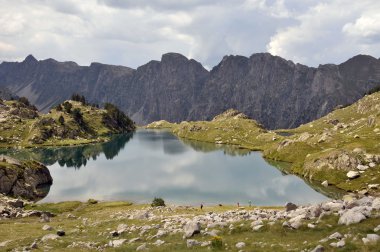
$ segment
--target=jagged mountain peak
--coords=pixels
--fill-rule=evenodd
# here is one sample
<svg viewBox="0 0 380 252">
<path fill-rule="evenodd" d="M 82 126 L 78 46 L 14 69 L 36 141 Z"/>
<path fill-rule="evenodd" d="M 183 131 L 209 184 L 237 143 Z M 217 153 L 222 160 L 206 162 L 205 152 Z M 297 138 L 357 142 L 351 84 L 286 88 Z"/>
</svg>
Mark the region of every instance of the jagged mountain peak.
<svg viewBox="0 0 380 252">
<path fill-rule="evenodd" d="M 23 63 L 36 63 L 39 61 L 31 54 L 29 55 L 24 59 Z"/>
<path fill-rule="evenodd" d="M 167 61 L 170 60 L 174 60 L 189 61 L 189 59 L 183 55 L 179 53 L 171 52 L 167 53 L 166 53 L 161 56 L 161 62 Z"/>
</svg>

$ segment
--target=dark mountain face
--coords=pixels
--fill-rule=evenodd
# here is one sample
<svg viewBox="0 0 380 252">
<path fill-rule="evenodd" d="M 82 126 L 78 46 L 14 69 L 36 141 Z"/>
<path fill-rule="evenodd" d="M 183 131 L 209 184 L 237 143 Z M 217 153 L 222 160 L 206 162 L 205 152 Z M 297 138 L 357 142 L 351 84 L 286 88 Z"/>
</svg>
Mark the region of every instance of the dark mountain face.
<svg viewBox="0 0 380 252">
<path fill-rule="evenodd" d="M 4 88 L 0 87 L 0 99 L 9 100 L 13 99 L 14 98 L 18 98 L 17 96 L 13 94 L 6 88 Z"/>
<path fill-rule="evenodd" d="M 161 61 L 152 61 L 134 70 L 127 67 L 106 65 L 94 62 L 89 66 L 79 66 L 73 62 L 58 62 L 52 59 L 37 61 L 33 56 L 29 56 L 22 62 L 3 62 L 0 66 L 0 88 L 7 88 L 13 93 L 19 96 L 25 96 L 40 109 L 44 111 L 68 98 L 74 93 L 84 94 L 90 102 L 102 103 L 110 102 L 119 106 L 139 124 L 143 124 L 162 119 L 174 122 L 185 120 L 202 120 L 211 118 L 230 108 L 239 110 L 263 124 L 268 128 L 285 128 L 294 127 L 322 116 L 333 110 L 336 106 L 352 103 L 360 98 L 369 90 L 380 85 L 380 61 L 370 56 L 358 55 L 339 65 L 328 64 L 313 68 L 302 65 L 265 53 L 253 54 L 250 58 L 239 56 L 227 56 L 209 72 L 200 63 L 175 53 L 163 54 Z"/>
</svg>

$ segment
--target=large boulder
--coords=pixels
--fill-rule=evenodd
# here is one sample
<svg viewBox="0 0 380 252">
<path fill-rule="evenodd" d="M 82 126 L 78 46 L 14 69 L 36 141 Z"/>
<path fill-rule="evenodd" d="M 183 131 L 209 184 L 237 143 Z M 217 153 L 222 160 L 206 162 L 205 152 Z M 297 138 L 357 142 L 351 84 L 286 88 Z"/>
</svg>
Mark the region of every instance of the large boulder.
<svg viewBox="0 0 380 252">
<path fill-rule="evenodd" d="M 42 164 L 38 162 L 32 161 L 18 161 L 12 158 L 2 155 L 0 157 L 0 193 L 14 197 L 20 197 L 31 200 L 35 200 L 40 199 L 46 196 L 49 191 L 50 186 L 53 180 L 47 167 Z"/>
<path fill-rule="evenodd" d="M 358 206 L 343 212 L 339 219 L 338 224 L 342 224 L 347 225 L 358 223 L 370 216 L 371 212 L 371 210 L 370 208 L 361 206 Z"/>
<path fill-rule="evenodd" d="M 184 236 L 185 238 L 189 238 L 196 234 L 200 233 L 201 229 L 200 223 L 195 221 L 189 221 L 184 227 Z"/>
</svg>

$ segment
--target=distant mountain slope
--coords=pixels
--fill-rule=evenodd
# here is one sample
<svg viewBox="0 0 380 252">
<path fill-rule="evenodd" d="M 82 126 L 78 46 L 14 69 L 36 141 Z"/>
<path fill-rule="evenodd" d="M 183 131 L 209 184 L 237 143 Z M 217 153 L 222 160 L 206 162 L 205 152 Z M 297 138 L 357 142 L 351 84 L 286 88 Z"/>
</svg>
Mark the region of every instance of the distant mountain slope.
<svg viewBox="0 0 380 252">
<path fill-rule="evenodd" d="M 295 127 L 320 117 L 333 110 L 336 106 L 350 104 L 361 98 L 368 91 L 380 85 L 380 60 L 370 56 L 358 55 L 339 65 L 327 64 L 315 68 L 297 64 L 267 53 L 254 54 L 249 58 L 241 56 L 225 56 L 221 62 L 210 71 L 206 70 L 200 63 L 175 53 L 163 54 L 161 61 L 152 61 L 134 70 L 127 67 L 106 65 L 94 62 L 89 66 L 79 66 L 73 62 L 58 62 L 52 59 L 37 61 L 31 54 L 22 62 L 4 62 L 0 64 L 0 88 L 6 87 L 18 96 L 25 96 L 42 111 L 46 111 L 53 106 L 67 99 L 74 93 L 84 94 L 89 101 L 98 103 L 111 102 L 119 106 L 139 124 L 143 124 L 162 119 L 174 122 L 185 120 L 202 120 L 209 119 L 229 108 L 237 109 L 258 121 L 268 128 L 284 128 Z"/>
<path fill-rule="evenodd" d="M 10 92 L 7 88 L 0 88 L 0 99 L 9 100 L 13 98 L 17 98 L 17 96 L 16 96 Z"/>
</svg>

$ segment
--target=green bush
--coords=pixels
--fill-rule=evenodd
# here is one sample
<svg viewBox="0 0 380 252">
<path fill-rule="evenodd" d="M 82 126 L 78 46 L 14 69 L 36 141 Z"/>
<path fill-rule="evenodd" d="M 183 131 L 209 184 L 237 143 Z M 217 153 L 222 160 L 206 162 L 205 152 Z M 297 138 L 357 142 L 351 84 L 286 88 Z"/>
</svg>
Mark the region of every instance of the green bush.
<svg viewBox="0 0 380 252">
<path fill-rule="evenodd" d="M 88 204 L 97 204 L 98 202 L 99 201 L 91 198 L 89 199 L 88 200 Z"/>
<path fill-rule="evenodd" d="M 79 102 L 83 103 L 82 104 L 82 105 L 86 105 L 87 103 L 85 97 L 83 95 L 77 94 L 74 93 L 71 98 L 71 100 Z"/>
<path fill-rule="evenodd" d="M 58 111 L 62 111 L 63 109 L 61 104 L 58 104 L 55 109 Z"/>
<path fill-rule="evenodd" d="M 152 202 L 151 205 L 152 207 L 165 206 L 165 203 L 163 199 L 161 198 L 159 198 L 155 197 Z"/>
<path fill-rule="evenodd" d="M 65 121 L 63 116 L 61 115 L 58 119 L 59 123 L 62 125 L 64 125 Z"/>
<path fill-rule="evenodd" d="M 213 237 L 211 241 L 211 245 L 212 249 L 214 249 L 219 250 L 223 248 L 223 242 L 221 237 L 217 236 L 216 236 L 214 237 Z"/>
<path fill-rule="evenodd" d="M 72 105 L 72 104 L 66 101 L 66 102 L 63 103 L 63 106 L 66 112 L 67 113 L 71 113 Z"/>
</svg>

